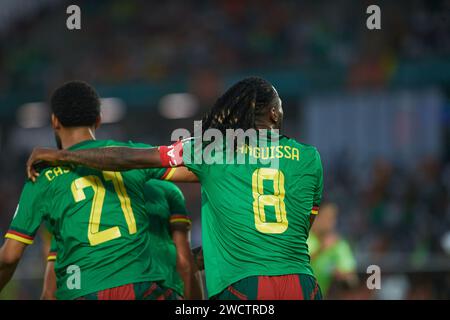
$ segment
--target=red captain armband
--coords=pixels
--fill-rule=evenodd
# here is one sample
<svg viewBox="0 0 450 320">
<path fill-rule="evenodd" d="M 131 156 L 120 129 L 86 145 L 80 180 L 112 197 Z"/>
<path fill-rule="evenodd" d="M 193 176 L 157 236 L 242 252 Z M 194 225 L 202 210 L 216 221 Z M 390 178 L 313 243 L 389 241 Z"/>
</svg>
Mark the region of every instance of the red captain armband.
<svg viewBox="0 0 450 320">
<path fill-rule="evenodd" d="M 161 146 L 158 148 L 160 156 L 160 159 L 163 167 L 177 167 L 183 165 L 183 148 L 182 141 L 177 141 L 177 142 L 169 146 Z"/>
</svg>

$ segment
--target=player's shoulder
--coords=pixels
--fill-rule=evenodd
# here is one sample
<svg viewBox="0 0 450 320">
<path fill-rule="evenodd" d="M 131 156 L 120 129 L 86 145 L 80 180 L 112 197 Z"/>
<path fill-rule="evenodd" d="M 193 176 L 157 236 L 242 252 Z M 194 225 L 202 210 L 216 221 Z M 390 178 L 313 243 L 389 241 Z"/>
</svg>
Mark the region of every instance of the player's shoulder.
<svg viewBox="0 0 450 320">
<path fill-rule="evenodd" d="M 39 175 L 34 182 L 29 179 L 26 180 L 24 184 L 24 191 L 36 194 L 40 192 L 44 192 L 50 185 L 50 181 L 47 177 L 52 174 L 55 167 L 45 166 L 47 167 L 38 168 Z"/>
<path fill-rule="evenodd" d="M 307 153 L 315 156 L 320 154 L 319 153 L 318 149 L 314 146 L 313 145 L 302 142 L 299 141 L 293 138 L 283 135 L 282 138 L 282 144 L 289 145 L 289 146 L 297 148 L 304 153 L 306 152 Z"/>
</svg>

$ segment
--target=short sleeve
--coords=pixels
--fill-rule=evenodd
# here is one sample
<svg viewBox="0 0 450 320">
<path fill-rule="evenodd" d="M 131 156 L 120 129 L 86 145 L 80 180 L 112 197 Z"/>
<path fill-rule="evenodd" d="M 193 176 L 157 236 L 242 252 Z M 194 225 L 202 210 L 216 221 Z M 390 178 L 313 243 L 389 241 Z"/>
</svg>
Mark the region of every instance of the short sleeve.
<svg viewBox="0 0 450 320">
<path fill-rule="evenodd" d="M 315 149 L 316 155 L 316 176 L 317 178 L 314 193 L 313 203 L 312 214 L 317 214 L 321 203 L 323 190 L 323 168 L 319 152 Z"/>
<path fill-rule="evenodd" d="M 39 181 L 35 183 L 28 181 L 25 185 L 22 192 L 19 203 L 8 231 L 5 236 L 5 238 L 13 239 L 26 244 L 32 244 L 36 233 L 41 224 L 45 209 L 44 210 L 45 197 L 42 197 L 42 185 Z"/>
<path fill-rule="evenodd" d="M 47 257 L 47 261 L 54 261 L 56 260 L 57 252 L 57 245 L 56 241 L 54 237 L 52 237 L 50 246 L 50 250 Z"/>
<path fill-rule="evenodd" d="M 190 139 L 183 140 L 183 162 L 184 166 L 194 173 L 200 178 L 204 173 L 205 168 L 208 166 L 204 165 L 203 156 L 203 146 L 201 140 L 193 138 L 188 138 Z"/>
<path fill-rule="evenodd" d="M 144 169 L 146 176 L 146 180 L 154 179 L 165 180 L 170 180 L 170 179 L 174 172 L 175 172 L 176 168 L 151 168 L 149 169 Z"/>
</svg>

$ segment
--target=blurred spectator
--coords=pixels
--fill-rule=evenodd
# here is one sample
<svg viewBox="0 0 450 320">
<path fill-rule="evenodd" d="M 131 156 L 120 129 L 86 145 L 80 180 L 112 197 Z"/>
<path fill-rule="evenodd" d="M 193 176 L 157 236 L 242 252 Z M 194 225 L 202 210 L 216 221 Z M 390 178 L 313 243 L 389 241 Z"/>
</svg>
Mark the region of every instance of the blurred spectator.
<svg viewBox="0 0 450 320">
<path fill-rule="evenodd" d="M 338 211 L 338 207 L 332 203 L 323 203 L 313 225 L 308 240 L 308 244 L 310 252 L 312 268 L 321 288 L 324 298 L 335 298 L 339 296 L 339 290 L 346 288 L 355 288 L 358 282 L 356 271 L 356 262 L 349 243 L 339 235 L 336 229 Z"/>
</svg>

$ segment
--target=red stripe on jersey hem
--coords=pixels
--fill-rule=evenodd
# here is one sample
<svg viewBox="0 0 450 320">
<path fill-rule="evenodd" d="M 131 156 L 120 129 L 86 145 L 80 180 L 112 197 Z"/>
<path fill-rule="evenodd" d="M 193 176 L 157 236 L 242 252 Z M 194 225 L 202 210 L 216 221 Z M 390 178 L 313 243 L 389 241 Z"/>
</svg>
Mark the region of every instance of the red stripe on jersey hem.
<svg viewBox="0 0 450 320">
<path fill-rule="evenodd" d="M 18 232 L 11 229 L 10 228 L 7 232 L 7 234 L 11 234 L 30 240 L 34 240 L 34 237 Z"/>
<path fill-rule="evenodd" d="M 164 180 L 170 172 L 172 169 L 173 168 L 167 168 L 167 169 L 163 175 L 161 176 L 161 180 Z"/>
<path fill-rule="evenodd" d="M 237 297 L 242 300 L 248 300 L 248 297 L 244 294 L 235 289 L 234 287 L 230 286 L 227 289 L 228 291 Z"/>
<path fill-rule="evenodd" d="M 314 211 L 318 211 L 319 210 L 319 206 L 313 206 L 312 209 Z"/>
<path fill-rule="evenodd" d="M 47 259 L 48 261 L 52 260 L 56 260 L 57 254 L 57 252 L 49 252 L 48 257 L 47 255 Z"/>
</svg>

